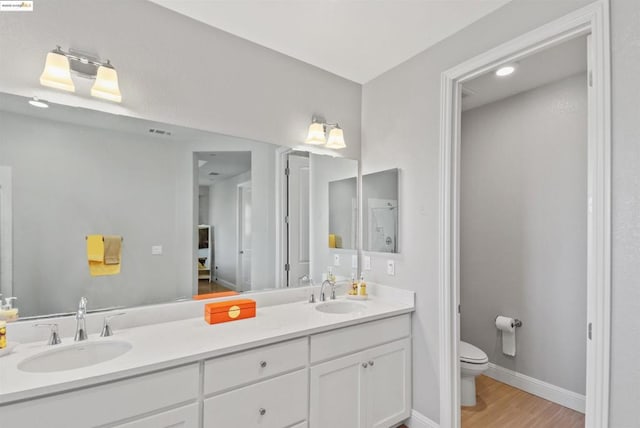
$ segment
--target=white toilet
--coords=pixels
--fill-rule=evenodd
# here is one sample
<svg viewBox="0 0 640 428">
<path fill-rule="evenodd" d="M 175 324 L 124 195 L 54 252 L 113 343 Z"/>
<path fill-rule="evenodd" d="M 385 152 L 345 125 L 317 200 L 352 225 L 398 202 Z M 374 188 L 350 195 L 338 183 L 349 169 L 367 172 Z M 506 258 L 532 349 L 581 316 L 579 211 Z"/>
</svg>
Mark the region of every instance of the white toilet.
<svg viewBox="0 0 640 428">
<path fill-rule="evenodd" d="M 461 406 L 476 406 L 476 391 L 475 378 L 487 370 L 488 366 L 488 358 L 485 352 L 478 348 L 466 342 L 460 341 L 459 346 L 461 374 Z"/>
</svg>

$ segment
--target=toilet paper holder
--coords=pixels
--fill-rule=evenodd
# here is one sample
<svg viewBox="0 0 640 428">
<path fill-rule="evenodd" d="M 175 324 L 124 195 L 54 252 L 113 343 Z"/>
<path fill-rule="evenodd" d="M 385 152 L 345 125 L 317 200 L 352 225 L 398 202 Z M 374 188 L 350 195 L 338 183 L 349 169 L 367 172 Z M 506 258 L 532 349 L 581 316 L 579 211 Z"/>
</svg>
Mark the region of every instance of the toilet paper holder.
<svg viewBox="0 0 640 428">
<path fill-rule="evenodd" d="M 523 324 L 522 321 L 516 318 L 514 318 L 514 322 L 511 325 L 512 329 L 513 327 L 517 328 L 522 327 Z M 496 319 L 501 315 L 497 315 L 495 318 L 494 322 L 498 320 Z"/>
</svg>

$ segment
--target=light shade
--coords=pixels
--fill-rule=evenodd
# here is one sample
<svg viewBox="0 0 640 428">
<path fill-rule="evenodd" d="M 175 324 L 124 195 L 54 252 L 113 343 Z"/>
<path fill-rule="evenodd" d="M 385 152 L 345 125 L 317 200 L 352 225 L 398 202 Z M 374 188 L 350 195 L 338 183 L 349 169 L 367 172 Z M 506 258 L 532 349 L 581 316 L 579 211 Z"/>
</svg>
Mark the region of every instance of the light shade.
<svg viewBox="0 0 640 428">
<path fill-rule="evenodd" d="M 54 52 L 48 52 L 44 70 L 40 77 L 40 83 L 44 86 L 46 86 L 67 91 L 74 92 L 75 88 L 73 81 L 71 80 L 70 67 L 69 61 L 67 57 L 61 54 Z"/>
<path fill-rule="evenodd" d="M 315 122 L 310 124 L 309 128 L 308 135 L 305 141 L 306 144 L 319 145 L 325 145 L 326 141 L 325 137 L 324 124 Z"/>
<path fill-rule="evenodd" d="M 344 139 L 343 130 L 336 126 L 330 131 L 329 136 L 326 147 L 332 149 L 341 149 L 346 147 Z"/>
<path fill-rule="evenodd" d="M 115 69 L 107 66 L 100 66 L 97 71 L 96 80 L 91 89 L 91 95 L 100 98 L 116 102 L 121 102 L 122 98 L 119 88 L 117 73 Z"/>
</svg>

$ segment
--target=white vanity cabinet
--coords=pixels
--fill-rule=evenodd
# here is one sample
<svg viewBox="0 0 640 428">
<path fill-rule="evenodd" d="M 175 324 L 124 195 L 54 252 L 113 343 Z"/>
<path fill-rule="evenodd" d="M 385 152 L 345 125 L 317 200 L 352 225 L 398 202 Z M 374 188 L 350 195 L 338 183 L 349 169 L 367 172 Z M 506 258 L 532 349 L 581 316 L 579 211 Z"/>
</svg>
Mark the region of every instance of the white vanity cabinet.
<svg viewBox="0 0 640 428">
<path fill-rule="evenodd" d="M 319 359 L 337 352 L 347 353 L 351 350 L 366 349 L 310 366 L 310 428 L 388 428 L 409 417 L 411 409 L 411 349 L 409 315 L 348 328 L 311 337 L 311 355 Z M 382 343 L 391 342 L 372 347 L 375 343 Z"/>
<path fill-rule="evenodd" d="M 127 378 L 73 386 L 68 390 L 37 398 L 0 405 L 0 426 L 27 428 L 90 428 L 310 428 L 390 428 L 409 417 L 411 405 L 411 315 L 409 313 L 303 336 L 207 359 L 197 357 L 185 364 Z"/>
</svg>

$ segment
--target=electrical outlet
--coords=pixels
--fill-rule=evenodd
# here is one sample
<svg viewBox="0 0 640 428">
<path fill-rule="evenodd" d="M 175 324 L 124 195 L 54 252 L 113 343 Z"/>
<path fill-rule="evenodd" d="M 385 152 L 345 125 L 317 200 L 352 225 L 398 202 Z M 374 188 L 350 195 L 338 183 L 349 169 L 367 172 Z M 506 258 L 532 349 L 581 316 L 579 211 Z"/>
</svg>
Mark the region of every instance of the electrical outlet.
<svg viewBox="0 0 640 428">
<path fill-rule="evenodd" d="M 371 257 L 366 255 L 364 256 L 363 257 L 363 270 L 371 270 Z"/>
<path fill-rule="evenodd" d="M 393 276 L 395 275 L 395 264 L 394 260 L 387 260 L 387 274 Z"/>
<path fill-rule="evenodd" d="M 154 255 L 162 255 L 163 251 L 163 249 L 161 245 L 155 245 L 151 247 L 151 254 Z"/>
<path fill-rule="evenodd" d="M 334 266 L 340 266 L 340 255 L 338 254 L 334 254 Z"/>
<path fill-rule="evenodd" d="M 357 269 L 358 267 L 358 256 L 356 255 L 352 255 L 352 261 L 351 265 L 352 269 Z"/>
</svg>

